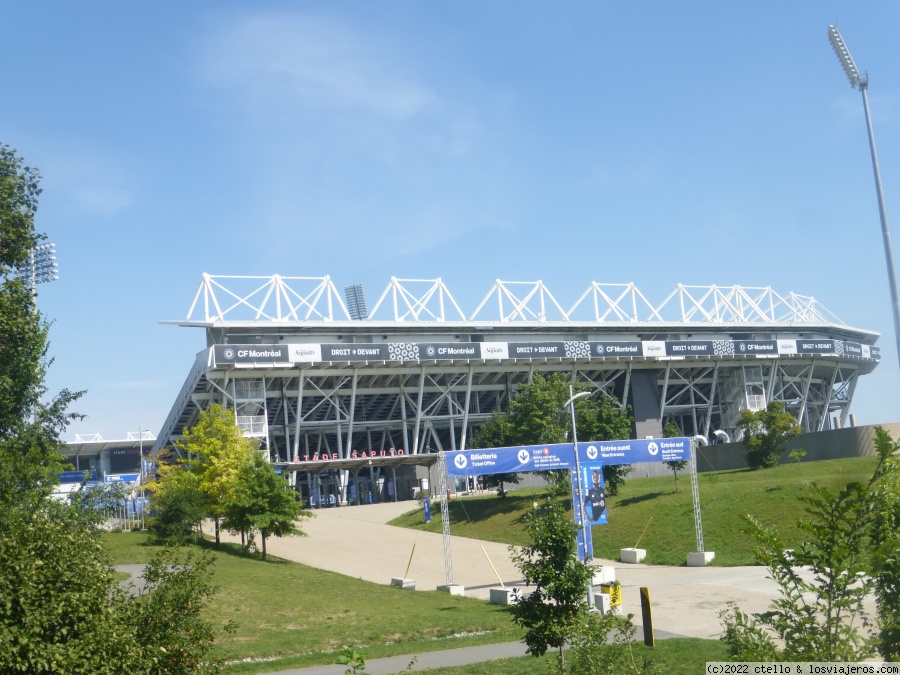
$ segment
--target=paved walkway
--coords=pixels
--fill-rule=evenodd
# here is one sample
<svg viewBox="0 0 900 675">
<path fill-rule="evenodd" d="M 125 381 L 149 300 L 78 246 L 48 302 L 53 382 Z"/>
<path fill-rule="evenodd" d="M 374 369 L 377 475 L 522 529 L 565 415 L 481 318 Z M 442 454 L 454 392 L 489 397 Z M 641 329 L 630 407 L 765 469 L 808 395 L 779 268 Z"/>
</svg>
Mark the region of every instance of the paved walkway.
<svg viewBox="0 0 900 675">
<path fill-rule="evenodd" d="M 316 517 L 303 522 L 302 529 L 310 536 L 268 540 L 267 551 L 272 555 L 380 584 L 389 584 L 392 577 L 414 579 L 417 590 L 433 590 L 446 583 L 442 535 L 389 526 L 387 522 L 417 507 L 414 501 L 315 510 Z M 655 633 L 658 638 L 675 637 L 718 638 L 722 630 L 718 613 L 732 600 L 747 613 L 765 611 L 777 594 L 777 587 L 763 567 L 696 568 L 632 565 L 606 560 L 595 560 L 595 564 L 612 566 L 622 587 L 624 612 L 634 614 L 637 621 L 641 619 L 639 587 L 649 587 Z M 487 600 L 491 587 L 523 587 L 523 581 L 511 559 L 507 545 L 451 536 L 452 582 L 465 587 L 465 595 Z M 420 654 L 415 670 L 476 662 L 525 654 L 521 642 Z M 404 672 L 412 656 L 374 660 L 367 664 L 367 671 L 374 674 Z M 280 671 L 277 675 L 344 675 L 345 665 Z M 342 555 L 348 541 L 354 542 L 354 550 L 366 550 L 364 558 Z M 239 541 L 238 537 L 222 534 L 225 541 Z"/>
</svg>

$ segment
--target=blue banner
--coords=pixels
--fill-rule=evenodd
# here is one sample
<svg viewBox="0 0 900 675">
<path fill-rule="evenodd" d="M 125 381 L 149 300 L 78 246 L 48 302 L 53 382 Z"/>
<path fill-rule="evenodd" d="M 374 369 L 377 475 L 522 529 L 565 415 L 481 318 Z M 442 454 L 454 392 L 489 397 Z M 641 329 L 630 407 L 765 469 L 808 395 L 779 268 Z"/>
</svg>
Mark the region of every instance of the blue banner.
<svg viewBox="0 0 900 675">
<path fill-rule="evenodd" d="M 448 476 L 471 476 L 575 468 L 575 460 L 571 443 L 553 444 L 456 451 L 446 453 Z M 578 442 L 579 459 L 580 463 L 611 465 L 629 464 L 641 462 L 664 462 L 690 459 L 690 438 L 661 438 L 654 439 Z"/>
<path fill-rule="evenodd" d="M 603 478 L 603 468 L 601 463 L 597 462 L 592 463 L 586 462 L 580 465 L 581 472 L 582 498 L 582 503 L 586 522 L 589 526 L 607 524 L 606 497 Z"/>
<path fill-rule="evenodd" d="M 642 462 L 663 462 L 685 460 L 690 459 L 690 438 L 660 438 L 650 439 L 592 442 L 578 442 L 579 462 L 600 462 L 605 465 L 611 465 L 630 464 Z"/>
<path fill-rule="evenodd" d="M 590 526 L 586 527 L 583 526 L 582 509 L 577 507 L 579 503 L 578 486 L 577 481 L 578 475 L 576 469 L 572 468 L 570 471 L 570 480 L 572 495 L 572 503 L 577 506 L 573 510 L 574 521 L 577 528 L 577 556 L 579 561 L 592 560 L 593 558 L 592 531 Z M 582 489 L 582 498 L 584 493 Z"/>
<path fill-rule="evenodd" d="M 565 469 L 575 466 L 573 447 L 571 443 L 524 446 L 447 452 L 447 468 L 448 476 L 469 476 Z"/>
</svg>

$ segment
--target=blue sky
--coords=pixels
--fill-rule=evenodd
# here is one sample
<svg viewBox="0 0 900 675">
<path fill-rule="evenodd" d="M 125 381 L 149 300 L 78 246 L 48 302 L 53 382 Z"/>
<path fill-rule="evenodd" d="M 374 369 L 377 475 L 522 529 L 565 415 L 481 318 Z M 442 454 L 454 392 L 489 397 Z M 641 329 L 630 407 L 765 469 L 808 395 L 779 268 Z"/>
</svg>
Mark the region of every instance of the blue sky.
<svg viewBox="0 0 900 675">
<path fill-rule="evenodd" d="M 592 282 L 635 283 L 651 300 L 660 301 L 678 284 L 766 286 L 813 296 L 849 325 L 880 332 L 883 364 L 857 388 L 853 410 L 861 423 L 897 422 L 900 381 L 879 221 L 860 93 L 851 89 L 826 39 L 828 24 L 837 23 L 859 67 L 870 72 L 869 93 L 888 212 L 900 229 L 900 73 L 896 47 L 900 4 L 832 2 L 422 2 L 386 0 L 382 2 L 5 2 L 0 57 L 0 141 L 10 144 L 45 176 L 37 225 L 57 246 L 61 280 L 40 288 L 39 306 L 53 322 L 49 386 L 88 390 L 76 408 L 88 416 L 65 435 L 100 433 L 109 440 L 145 428 L 157 433 L 205 337 L 203 331 L 159 324 L 184 318 L 202 275 L 331 276 L 338 287 L 361 281 L 372 303 L 391 278 L 442 278 L 465 309 L 473 309 L 496 280 L 543 280 L 565 307 Z"/>
</svg>

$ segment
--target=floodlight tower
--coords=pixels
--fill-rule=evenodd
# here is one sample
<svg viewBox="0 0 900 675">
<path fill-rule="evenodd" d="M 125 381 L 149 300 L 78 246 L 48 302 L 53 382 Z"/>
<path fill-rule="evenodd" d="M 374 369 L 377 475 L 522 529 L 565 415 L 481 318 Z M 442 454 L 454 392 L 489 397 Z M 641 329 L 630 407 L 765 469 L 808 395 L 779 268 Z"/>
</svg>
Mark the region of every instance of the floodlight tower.
<svg viewBox="0 0 900 675">
<path fill-rule="evenodd" d="M 54 243 L 47 243 L 35 246 L 30 250 L 28 263 L 16 270 L 16 276 L 23 279 L 28 283 L 32 293 L 32 297 L 35 301 L 37 293 L 36 289 L 38 284 L 47 283 L 58 280 L 58 270 Z"/>
<path fill-rule="evenodd" d="M 838 29 L 835 25 L 830 25 L 828 31 L 829 40 L 850 82 L 852 88 L 858 88 L 861 93 L 863 102 L 875 180 L 877 197 L 881 222 L 884 248 L 893 309 L 894 328 L 898 352 L 898 359 L 900 359 L 900 301 L 898 297 L 897 284 L 893 258 L 892 247 L 886 211 L 878 161 L 867 95 L 868 83 L 868 74 L 861 74 L 847 48 Z"/>
</svg>

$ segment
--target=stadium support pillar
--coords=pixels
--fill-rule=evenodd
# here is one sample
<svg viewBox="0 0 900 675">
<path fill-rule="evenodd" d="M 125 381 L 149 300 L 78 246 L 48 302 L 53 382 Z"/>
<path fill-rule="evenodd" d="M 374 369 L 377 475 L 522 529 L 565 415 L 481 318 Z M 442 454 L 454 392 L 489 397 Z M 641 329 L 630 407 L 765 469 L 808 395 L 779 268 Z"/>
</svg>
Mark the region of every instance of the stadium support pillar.
<svg viewBox="0 0 900 675">
<path fill-rule="evenodd" d="M 300 428 L 302 420 L 302 409 L 305 373 L 301 369 L 298 376 L 298 392 L 295 419 L 295 429 L 292 456 L 289 460 L 295 459 L 299 457 Z"/>
<path fill-rule="evenodd" d="M 807 416 L 807 411 L 809 390 L 813 379 L 816 363 L 815 359 L 812 359 L 809 369 L 809 373 L 804 388 L 801 404 L 801 409 L 797 421 L 807 432 L 810 431 Z"/>
<path fill-rule="evenodd" d="M 710 432 L 713 409 L 717 393 L 718 373 L 719 365 L 716 361 L 713 372 L 710 390 L 710 394 L 708 407 L 702 435 L 708 438 Z"/>
<path fill-rule="evenodd" d="M 401 384 L 400 390 L 401 410 L 403 433 L 404 447 L 409 453 L 411 450 L 409 439 L 408 421 L 406 403 L 406 394 Z"/>
<path fill-rule="evenodd" d="M 464 410 L 460 445 L 460 449 L 465 450 L 468 430 L 468 419 L 471 397 L 473 370 L 473 366 L 470 365 L 468 369 L 467 378 L 467 382 L 465 398 L 465 406 Z"/>
<path fill-rule="evenodd" d="M 352 449 L 353 433 L 354 429 L 356 397 L 357 393 L 358 369 L 354 368 L 351 389 L 351 397 L 348 416 L 348 425 L 346 441 L 346 451 L 348 456 Z M 340 456 L 343 458 L 345 457 L 343 451 Z"/>
<path fill-rule="evenodd" d="M 418 392 L 414 438 L 414 445 L 412 454 L 419 454 L 420 429 L 422 416 L 422 404 L 423 400 L 425 377 L 426 377 L 424 365 L 420 370 L 419 388 Z"/>
<path fill-rule="evenodd" d="M 825 429 L 825 425 L 829 418 L 828 411 L 833 395 L 834 387 L 840 367 L 839 365 L 835 364 L 830 383 L 827 391 L 823 408 L 819 417 L 816 430 L 821 431 Z"/>
<path fill-rule="evenodd" d="M 662 413 L 660 401 L 665 401 L 666 387 L 664 386 L 661 399 L 658 392 L 658 370 L 636 369 L 632 372 L 631 381 L 631 401 L 634 417 L 634 428 L 635 438 L 643 438 L 647 436 L 660 437 L 662 433 Z"/>
</svg>

